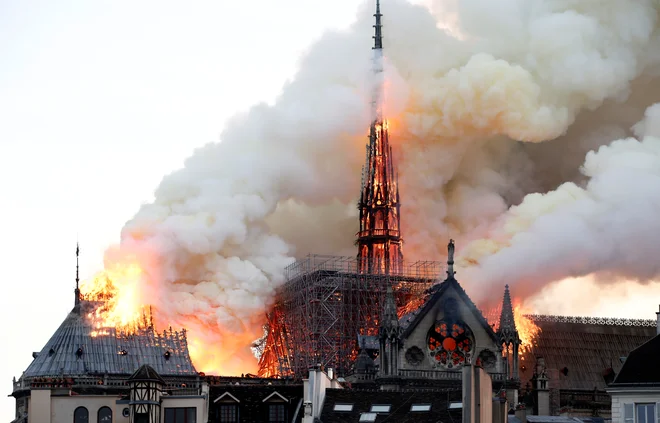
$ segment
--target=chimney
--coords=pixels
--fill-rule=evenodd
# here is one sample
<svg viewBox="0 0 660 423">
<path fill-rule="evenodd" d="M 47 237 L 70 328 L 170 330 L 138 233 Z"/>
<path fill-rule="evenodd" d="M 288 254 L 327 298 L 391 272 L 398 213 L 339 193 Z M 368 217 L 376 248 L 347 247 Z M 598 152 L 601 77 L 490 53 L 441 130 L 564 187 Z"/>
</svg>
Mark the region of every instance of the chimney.
<svg viewBox="0 0 660 423">
<path fill-rule="evenodd" d="M 660 307 L 658 312 L 656 312 L 657 319 L 656 332 L 657 335 L 660 335 Z"/>
<path fill-rule="evenodd" d="M 514 416 L 519 419 L 522 423 L 527 423 L 527 412 L 526 407 L 524 404 L 520 404 L 516 407 Z"/>
</svg>

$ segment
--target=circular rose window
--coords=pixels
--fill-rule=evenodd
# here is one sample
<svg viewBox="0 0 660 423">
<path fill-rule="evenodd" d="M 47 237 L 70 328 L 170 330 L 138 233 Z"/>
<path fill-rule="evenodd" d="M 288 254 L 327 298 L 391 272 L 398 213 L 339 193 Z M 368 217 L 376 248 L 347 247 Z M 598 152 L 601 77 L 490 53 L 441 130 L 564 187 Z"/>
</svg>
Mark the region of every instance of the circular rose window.
<svg viewBox="0 0 660 423">
<path fill-rule="evenodd" d="M 440 366 L 451 369 L 462 366 L 466 361 L 474 348 L 474 343 L 472 333 L 468 326 L 461 322 L 454 322 L 440 321 L 430 328 L 428 336 L 428 346 L 430 354 Z"/>
</svg>

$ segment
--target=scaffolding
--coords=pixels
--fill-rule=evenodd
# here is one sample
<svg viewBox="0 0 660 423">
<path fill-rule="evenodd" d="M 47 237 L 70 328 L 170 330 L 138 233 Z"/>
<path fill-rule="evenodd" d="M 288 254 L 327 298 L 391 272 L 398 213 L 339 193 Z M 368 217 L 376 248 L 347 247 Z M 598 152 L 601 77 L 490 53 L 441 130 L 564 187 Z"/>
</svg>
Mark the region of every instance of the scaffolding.
<svg viewBox="0 0 660 423">
<path fill-rule="evenodd" d="M 318 365 L 335 369 L 339 376 L 348 374 L 357 351 L 357 335 L 376 335 L 378 331 L 378 322 L 387 286 L 391 284 L 400 309 L 412 301 L 422 299 L 429 288 L 442 280 L 444 263 L 432 261 L 419 261 L 412 263 L 404 263 L 389 275 L 358 273 L 358 258 L 334 256 L 310 255 L 287 267 L 285 271 L 286 282 L 279 291 L 276 304 L 268 317 L 267 337 L 261 364 L 263 374 L 276 372 L 280 376 L 304 377 L 309 369 Z"/>
</svg>

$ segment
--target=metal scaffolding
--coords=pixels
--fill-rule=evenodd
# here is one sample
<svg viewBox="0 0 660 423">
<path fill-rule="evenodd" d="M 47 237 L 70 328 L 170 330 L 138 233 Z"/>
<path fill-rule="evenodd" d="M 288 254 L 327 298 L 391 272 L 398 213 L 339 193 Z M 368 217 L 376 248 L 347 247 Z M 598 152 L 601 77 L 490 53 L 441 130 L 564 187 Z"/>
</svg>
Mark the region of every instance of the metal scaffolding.
<svg viewBox="0 0 660 423">
<path fill-rule="evenodd" d="M 319 365 L 336 369 L 338 375 L 345 375 L 349 370 L 357 352 L 357 335 L 377 335 L 378 323 L 387 286 L 391 283 L 399 308 L 414 300 L 423 298 L 426 290 L 441 280 L 444 263 L 429 261 L 404 263 L 391 275 L 358 273 L 358 260 L 353 257 L 310 255 L 286 268 L 287 281 L 278 293 L 278 299 L 269 316 L 268 333 L 265 350 L 271 352 L 262 358 L 261 370 L 277 368 L 277 373 L 282 376 L 304 377 L 309 368 Z"/>
</svg>

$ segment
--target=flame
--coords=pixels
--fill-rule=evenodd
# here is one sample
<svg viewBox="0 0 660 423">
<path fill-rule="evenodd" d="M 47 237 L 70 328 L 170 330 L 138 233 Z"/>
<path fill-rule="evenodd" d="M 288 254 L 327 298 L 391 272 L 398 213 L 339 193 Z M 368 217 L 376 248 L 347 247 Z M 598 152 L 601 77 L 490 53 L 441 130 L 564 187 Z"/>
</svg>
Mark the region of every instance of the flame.
<svg viewBox="0 0 660 423">
<path fill-rule="evenodd" d="M 514 318 L 521 342 L 519 349 L 519 354 L 522 358 L 525 353 L 530 352 L 532 348 L 537 343 L 538 336 L 541 331 L 540 327 L 538 326 L 530 319 L 525 315 L 531 314 L 531 310 L 522 306 L 518 301 L 514 301 Z"/>
<path fill-rule="evenodd" d="M 513 307 L 514 319 L 519 336 L 521 340 L 521 344 L 519 347 L 519 357 L 523 360 L 526 353 L 531 352 L 532 348 L 536 345 L 541 328 L 525 315 L 533 314 L 533 310 L 523 305 L 520 299 L 513 299 Z M 484 315 L 489 323 L 491 323 L 496 332 L 499 328 L 499 320 L 501 312 L 501 303 L 498 306 L 488 310 Z"/>
<path fill-rule="evenodd" d="M 141 320 L 146 316 L 146 308 L 140 299 L 140 287 L 144 272 L 138 262 L 115 263 L 99 272 L 91 279 L 83 282 L 81 289 L 83 300 L 100 303 L 87 316 L 93 323 L 96 330 L 92 332 L 91 336 L 102 336 L 110 334 L 105 328 L 114 328 L 128 332 L 132 332 L 141 325 Z"/>
</svg>

